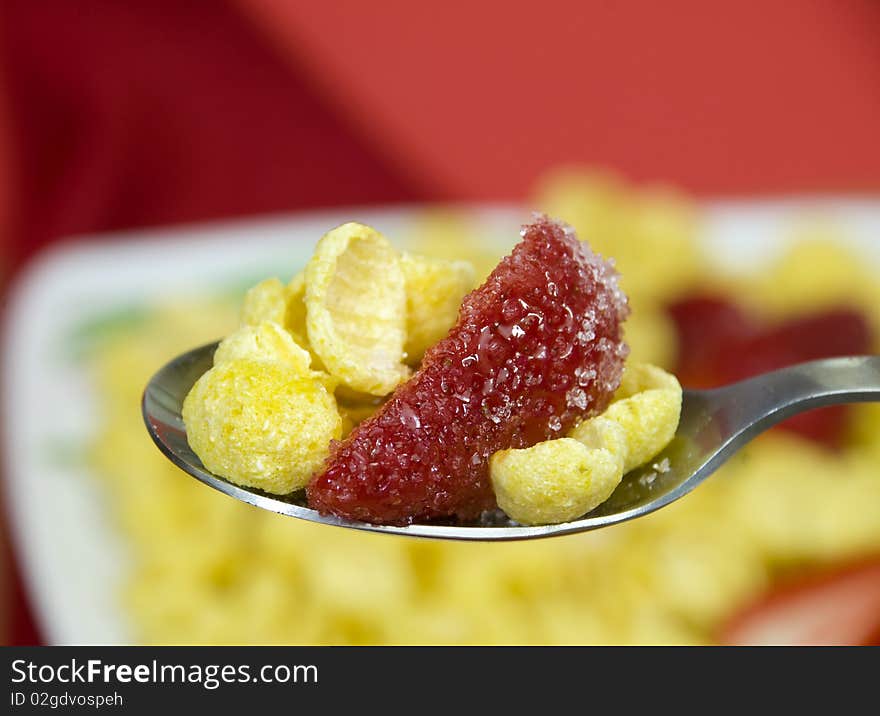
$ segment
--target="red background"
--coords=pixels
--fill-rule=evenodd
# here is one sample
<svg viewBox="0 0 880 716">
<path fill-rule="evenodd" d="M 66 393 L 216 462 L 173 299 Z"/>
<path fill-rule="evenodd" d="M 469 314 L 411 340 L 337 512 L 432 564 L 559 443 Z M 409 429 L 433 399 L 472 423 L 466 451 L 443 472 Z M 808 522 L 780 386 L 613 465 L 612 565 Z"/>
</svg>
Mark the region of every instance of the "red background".
<svg viewBox="0 0 880 716">
<path fill-rule="evenodd" d="M 0 23 L 0 259 L 8 273 L 45 244 L 69 234 L 340 204 L 446 199 L 522 198 L 544 170 L 564 162 L 610 166 L 637 180 L 670 180 L 699 195 L 878 190 L 880 182 L 880 4 L 871 0 L 815 0 L 620 2 L 545 0 L 540 3 L 305 2 L 298 0 L 231 0 L 227 2 L 6 0 Z M 21 643 L 37 639 L 18 592 L 11 641 Z"/>
</svg>

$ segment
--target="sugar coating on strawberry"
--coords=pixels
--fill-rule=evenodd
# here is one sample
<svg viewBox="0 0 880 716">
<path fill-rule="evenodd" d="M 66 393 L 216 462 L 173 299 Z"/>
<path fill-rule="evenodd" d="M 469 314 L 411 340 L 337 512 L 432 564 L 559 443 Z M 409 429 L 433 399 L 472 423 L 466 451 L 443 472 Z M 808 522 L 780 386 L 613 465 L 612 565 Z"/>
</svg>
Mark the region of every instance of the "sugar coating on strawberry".
<svg viewBox="0 0 880 716">
<path fill-rule="evenodd" d="M 482 286 L 464 298 L 457 322 L 446 337 L 428 350 L 420 368 L 375 415 L 357 427 L 347 439 L 334 445 L 323 472 L 313 477 L 306 491 L 312 508 L 349 519 L 398 525 L 439 517 L 473 518 L 496 505 L 487 470 L 490 456 L 500 449 L 529 447 L 541 441 L 562 436 L 580 420 L 603 411 L 618 387 L 628 349 L 622 338 L 622 324 L 630 310 L 613 265 L 592 252 L 568 226 L 539 215 L 521 231 L 522 241 L 501 261 Z"/>
</svg>

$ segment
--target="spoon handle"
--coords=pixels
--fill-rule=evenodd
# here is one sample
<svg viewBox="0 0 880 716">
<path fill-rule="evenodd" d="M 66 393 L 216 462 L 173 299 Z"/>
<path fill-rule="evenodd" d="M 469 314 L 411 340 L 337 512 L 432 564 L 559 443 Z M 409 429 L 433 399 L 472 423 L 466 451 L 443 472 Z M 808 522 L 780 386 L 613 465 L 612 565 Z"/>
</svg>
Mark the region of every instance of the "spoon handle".
<svg viewBox="0 0 880 716">
<path fill-rule="evenodd" d="M 711 391 L 711 401 L 729 431 L 754 435 L 791 416 L 814 408 L 847 403 L 880 401 L 880 356 L 856 356 L 820 360 L 796 365 L 768 373 Z"/>
</svg>

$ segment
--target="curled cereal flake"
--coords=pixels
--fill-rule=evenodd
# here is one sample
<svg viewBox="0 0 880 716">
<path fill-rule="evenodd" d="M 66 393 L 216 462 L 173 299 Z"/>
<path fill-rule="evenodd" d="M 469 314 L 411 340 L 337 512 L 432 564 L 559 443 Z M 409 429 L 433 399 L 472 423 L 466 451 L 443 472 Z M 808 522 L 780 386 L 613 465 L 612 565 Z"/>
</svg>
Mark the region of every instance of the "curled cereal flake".
<svg viewBox="0 0 880 716">
<path fill-rule="evenodd" d="M 285 494 L 303 487 L 327 457 L 331 440 L 340 438 L 342 422 L 332 393 L 317 380 L 304 376 L 288 364 L 247 358 L 229 360 L 216 365 L 198 380 L 184 402 L 183 413 L 189 444 L 208 470 L 235 483 L 258 488 L 274 494 Z"/>
<path fill-rule="evenodd" d="M 242 305 L 240 317 L 241 324 L 255 326 L 265 321 L 271 321 L 283 326 L 285 322 L 285 316 L 287 311 L 288 291 L 279 279 L 271 278 L 263 281 L 249 289 L 246 294 Z"/>
<path fill-rule="evenodd" d="M 838 227 L 819 223 L 795 228 L 792 238 L 796 239 L 765 271 L 752 279 L 742 300 L 766 314 L 781 315 L 827 309 L 833 306 L 870 304 L 870 299 L 877 296 L 876 268 L 866 255 L 861 254 L 847 242 L 846 231 Z"/>
<path fill-rule="evenodd" d="M 706 275 L 705 262 L 696 239 L 699 227 L 699 217 L 692 204 L 673 190 L 660 187 L 633 191 L 618 177 L 612 174 L 575 170 L 559 170 L 546 178 L 540 187 L 538 204 L 549 213 L 565 217 L 600 255 L 614 256 L 615 263 L 622 275 L 622 285 L 636 306 L 657 304 L 681 293 L 682 287 L 693 285 Z"/>
<path fill-rule="evenodd" d="M 409 236 L 404 236 L 405 245 L 420 254 L 438 258 L 456 261 L 466 261 L 474 267 L 477 285 L 482 283 L 498 263 L 503 254 L 512 248 L 514 237 L 492 236 L 492 241 L 487 241 L 487 231 L 466 211 L 459 211 L 447 208 L 428 209 L 420 213 L 410 225 Z"/>
<path fill-rule="evenodd" d="M 269 320 L 256 326 L 243 326 L 222 341 L 214 355 L 214 365 L 241 359 L 278 362 L 290 367 L 299 375 L 319 380 L 328 390 L 334 391 L 340 383 L 338 379 L 322 371 L 309 369 L 313 359 L 311 354 L 297 343 L 288 331 Z"/>
<path fill-rule="evenodd" d="M 651 364 L 634 364 L 626 368 L 614 401 L 602 416 L 618 423 L 626 432 L 627 453 L 624 463 L 624 473 L 646 463 L 664 448 L 674 436 L 679 422 L 682 398 L 682 389 L 676 377 Z"/>
<path fill-rule="evenodd" d="M 402 362 L 406 332 L 406 298 L 404 278 L 398 254 L 384 237 L 372 228 L 356 223 L 347 223 L 327 233 L 320 241 L 305 270 L 305 293 L 306 321 L 309 344 L 329 372 L 350 388 L 374 395 L 386 395 L 408 376 L 408 370 Z"/>
<path fill-rule="evenodd" d="M 311 354 L 312 365 L 315 370 L 326 370 L 320 358 L 312 348 L 308 338 L 305 301 L 305 272 L 301 271 L 293 277 L 286 287 L 287 297 L 287 306 L 284 326 L 299 346 L 307 350 Z M 334 378 L 337 386 L 339 382 L 338 378 Z"/>
<path fill-rule="evenodd" d="M 491 477 L 499 507 L 514 520 L 523 524 L 552 524 L 570 521 L 590 511 L 607 499 L 621 480 L 622 468 L 619 456 L 604 448 L 591 448 L 572 438 L 560 438 L 541 442 L 531 448 L 499 451 L 492 456 L 490 463 Z"/>
<path fill-rule="evenodd" d="M 679 421 L 682 395 L 680 385 L 675 377 L 652 365 L 638 364 L 627 367 L 614 402 L 600 415 L 583 421 L 569 432 L 569 437 L 545 441 L 527 449 L 501 451 L 493 455 L 490 464 L 492 485 L 499 505 L 510 517 L 525 524 L 544 524 L 568 521 L 584 514 L 606 500 L 627 472 L 647 462 L 661 451 L 673 437 Z"/>
<path fill-rule="evenodd" d="M 214 364 L 217 365 L 239 359 L 248 359 L 278 362 L 288 366 L 303 376 L 310 374 L 311 357 L 307 350 L 298 345 L 289 333 L 276 323 L 269 321 L 265 321 L 255 325 L 244 325 L 221 342 L 214 355 Z"/>
<path fill-rule="evenodd" d="M 286 310 L 284 320 L 284 326 L 292 335 L 298 344 L 306 348 L 309 348 L 306 323 L 305 290 L 305 273 L 301 271 L 293 277 L 286 287 Z"/>
<path fill-rule="evenodd" d="M 606 449 L 619 458 L 621 474 L 623 474 L 625 461 L 628 450 L 628 436 L 620 424 L 603 414 L 584 421 L 569 432 L 568 436 L 577 440 L 589 448 L 596 449 Z"/>
<path fill-rule="evenodd" d="M 466 261 L 453 261 L 405 253 L 401 257 L 401 265 L 405 281 L 407 302 L 407 337 L 405 348 L 408 363 L 414 365 L 420 362 L 426 350 L 444 337 L 455 323 L 463 297 L 474 288 L 476 280 L 474 267 Z"/>
</svg>

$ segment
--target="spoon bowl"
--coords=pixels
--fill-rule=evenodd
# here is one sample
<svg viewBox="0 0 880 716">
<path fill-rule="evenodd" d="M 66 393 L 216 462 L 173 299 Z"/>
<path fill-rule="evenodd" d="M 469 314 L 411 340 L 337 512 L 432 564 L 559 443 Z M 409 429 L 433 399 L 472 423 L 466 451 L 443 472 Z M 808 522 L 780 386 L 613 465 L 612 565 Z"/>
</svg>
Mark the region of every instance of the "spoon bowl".
<svg viewBox="0 0 880 716">
<path fill-rule="evenodd" d="M 643 516 L 677 500 L 695 488 L 751 439 L 784 419 L 806 410 L 842 403 L 880 401 L 880 356 L 834 358 L 795 365 L 714 390 L 684 390 L 680 423 L 672 443 L 648 464 L 625 475 L 610 498 L 582 518 L 561 524 L 530 526 L 516 524 L 499 511 L 484 514 L 479 520 L 469 524 L 436 522 L 416 523 L 405 526 L 378 525 L 323 515 L 307 506 L 303 490 L 285 496 L 271 495 L 260 490 L 237 485 L 209 472 L 189 446 L 181 413 L 184 399 L 197 379 L 211 367 L 217 342 L 180 355 L 158 371 L 148 383 L 142 401 L 143 416 L 150 435 L 161 451 L 179 468 L 209 486 L 245 503 L 284 515 L 328 525 L 397 535 L 464 540 L 514 540 L 548 537 L 598 529 Z"/>
</svg>

